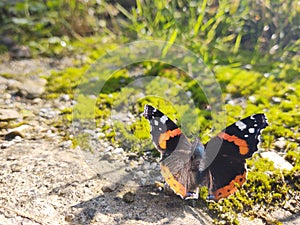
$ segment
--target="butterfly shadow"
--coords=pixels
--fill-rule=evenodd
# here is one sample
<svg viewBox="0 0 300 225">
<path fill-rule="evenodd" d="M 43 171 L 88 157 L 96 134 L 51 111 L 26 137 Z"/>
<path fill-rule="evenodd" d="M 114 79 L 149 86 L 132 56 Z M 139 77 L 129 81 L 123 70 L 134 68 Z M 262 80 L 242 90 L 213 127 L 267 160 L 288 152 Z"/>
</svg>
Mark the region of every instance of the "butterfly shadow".
<svg viewBox="0 0 300 225">
<path fill-rule="evenodd" d="M 179 196 L 161 191 L 154 185 L 133 185 L 130 181 L 134 175 L 134 173 L 129 173 L 114 181 L 116 185 L 114 189 L 87 200 L 82 201 L 75 205 L 73 205 L 69 208 L 70 212 L 73 212 L 74 217 L 70 220 L 70 224 L 122 224 L 126 223 L 135 224 L 143 223 L 168 224 L 212 224 L 212 220 L 200 206 L 199 208 L 199 199 L 195 205 L 195 200 L 182 200 Z M 112 170 L 99 176 L 95 176 L 90 179 L 100 179 L 100 182 L 112 173 L 123 168 L 115 168 Z M 131 193 L 131 198 L 126 199 L 125 197 L 126 193 Z M 205 208 L 205 203 L 202 204 Z"/>
</svg>

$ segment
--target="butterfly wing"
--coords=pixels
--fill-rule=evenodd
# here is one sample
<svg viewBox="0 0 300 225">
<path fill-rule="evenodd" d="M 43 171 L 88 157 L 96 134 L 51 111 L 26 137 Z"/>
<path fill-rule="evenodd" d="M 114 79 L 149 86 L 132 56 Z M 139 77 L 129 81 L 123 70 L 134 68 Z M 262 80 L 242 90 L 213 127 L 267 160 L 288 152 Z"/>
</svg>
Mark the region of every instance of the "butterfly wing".
<svg viewBox="0 0 300 225">
<path fill-rule="evenodd" d="M 246 176 L 247 172 L 246 167 L 246 159 L 252 156 L 258 149 L 258 145 L 260 141 L 260 135 L 262 131 L 268 124 L 264 114 L 256 114 L 241 120 L 229 126 L 209 141 L 206 145 L 205 151 L 209 156 L 209 152 L 215 151 L 216 146 L 219 146 L 219 151 L 215 158 L 205 171 L 205 179 L 201 180 L 202 185 L 208 186 L 209 192 L 209 198 L 218 201 L 219 199 L 227 197 L 232 194 L 237 190 L 237 186 L 242 186 L 246 180 Z"/>
<path fill-rule="evenodd" d="M 198 157 L 193 157 L 195 149 L 202 149 L 204 152 L 204 146 L 199 142 L 193 145 L 189 141 L 176 124 L 159 110 L 149 105 L 146 105 L 144 111 L 144 117 L 149 120 L 151 127 L 151 135 L 154 144 L 161 154 L 161 161 L 160 163 L 162 176 L 175 193 L 179 195 L 183 198 L 198 198 L 198 191 L 199 179 L 197 179 L 199 172 L 198 168 L 200 161 Z"/>
</svg>

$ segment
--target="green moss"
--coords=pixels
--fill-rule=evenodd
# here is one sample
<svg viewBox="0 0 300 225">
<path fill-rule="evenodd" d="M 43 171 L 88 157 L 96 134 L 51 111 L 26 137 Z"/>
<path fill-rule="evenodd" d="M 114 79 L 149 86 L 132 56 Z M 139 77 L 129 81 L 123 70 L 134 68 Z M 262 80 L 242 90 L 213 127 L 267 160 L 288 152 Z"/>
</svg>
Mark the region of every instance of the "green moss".
<svg viewBox="0 0 300 225">
<path fill-rule="evenodd" d="M 92 147 L 91 147 L 89 134 L 84 133 L 80 133 L 76 135 L 76 139 L 71 140 L 73 141 L 73 145 L 76 146 L 80 146 L 81 148 L 82 149 L 86 151 L 93 151 Z"/>
<path fill-rule="evenodd" d="M 293 165 L 296 166 L 298 165 L 299 167 L 300 163 L 300 152 L 299 150 L 295 148 L 296 149 L 289 150 L 286 155 L 285 158 L 288 161 Z M 298 144 L 294 143 L 292 143 L 296 145 Z"/>
<path fill-rule="evenodd" d="M 70 94 L 72 98 L 73 96 L 75 88 L 82 82 L 82 80 L 83 76 L 87 68 L 88 67 L 84 67 L 80 68 L 67 68 L 66 70 L 58 72 L 53 72 L 51 76 L 48 79 L 47 88 L 48 98 L 57 98 L 59 95 L 64 94 Z"/>
<path fill-rule="evenodd" d="M 124 124 L 120 122 L 114 122 L 114 127 L 117 133 L 115 139 L 117 139 L 117 143 L 122 146 L 126 150 L 138 153 L 143 154 L 142 150 L 148 150 L 153 148 L 151 141 L 149 138 L 149 133 L 144 131 L 146 130 L 150 131 L 145 127 L 147 127 L 145 122 L 137 122 L 133 124 L 130 126 L 124 126 Z M 152 153 L 157 156 L 158 156 L 158 152 L 156 150 Z M 138 130 L 141 130 L 142 128 L 142 132 L 138 132 Z"/>
</svg>

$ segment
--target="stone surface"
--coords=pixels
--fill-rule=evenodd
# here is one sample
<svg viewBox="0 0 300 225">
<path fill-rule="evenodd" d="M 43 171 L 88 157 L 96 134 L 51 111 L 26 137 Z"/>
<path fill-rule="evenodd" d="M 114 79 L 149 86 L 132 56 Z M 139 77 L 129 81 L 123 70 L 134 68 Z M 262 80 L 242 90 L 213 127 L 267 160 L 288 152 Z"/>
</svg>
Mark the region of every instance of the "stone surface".
<svg viewBox="0 0 300 225">
<path fill-rule="evenodd" d="M 274 167 L 278 169 L 285 170 L 292 170 L 293 168 L 293 166 L 287 161 L 282 157 L 279 155 L 277 154 L 279 153 L 268 151 L 270 152 L 262 152 L 261 154 L 262 158 L 265 158 L 274 163 Z"/>
<path fill-rule="evenodd" d="M 30 132 L 29 132 L 31 128 L 31 126 L 25 124 L 23 125 L 22 125 L 18 127 L 11 129 L 10 128 L 5 136 L 6 141 L 7 140 L 11 140 L 15 138 L 17 136 L 19 136 L 23 138 L 27 136 L 29 136 Z"/>
<path fill-rule="evenodd" d="M 20 91 L 22 95 L 26 96 L 26 98 L 33 99 L 39 97 L 43 94 L 45 90 L 46 80 L 41 78 L 37 78 L 33 79 L 28 79 L 23 82 L 19 87 Z"/>
<path fill-rule="evenodd" d="M 11 120 L 20 118 L 21 116 L 19 112 L 13 109 L 0 109 L 0 122 L 1 120 L 4 121 Z"/>
</svg>

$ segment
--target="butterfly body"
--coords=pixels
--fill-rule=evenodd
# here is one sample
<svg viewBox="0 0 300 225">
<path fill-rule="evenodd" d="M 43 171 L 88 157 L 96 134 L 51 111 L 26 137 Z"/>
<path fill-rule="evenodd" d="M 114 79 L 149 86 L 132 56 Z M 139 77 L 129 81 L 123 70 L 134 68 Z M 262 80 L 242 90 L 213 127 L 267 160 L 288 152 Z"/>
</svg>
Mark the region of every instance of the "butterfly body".
<svg viewBox="0 0 300 225">
<path fill-rule="evenodd" d="M 162 176 L 174 192 L 185 199 L 192 198 L 198 198 L 198 194 L 199 186 L 207 186 L 209 193 L 208 198 L 217 201 L 232 194 L 237 190 L 238 186 L 242 186 L 246 179 L 247 170 L 246 169 L 246 159 L 252 156 L 254 152 L 258 150 L 257 146 L 260 141 L 260 133 L 268 124 L 264 114 L 256 114 L 239 121 L 231 125 L 226 128 L 204 145 L 198 139 L 191 143 L 176 124 L 159 110 L 149 105 L 145 105 L 144 116 L 150 122 L 152 139 L 155 146 L 161 153 L 161 159 L 160 164 Z"/>
</svg>

